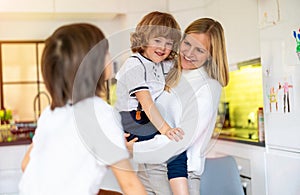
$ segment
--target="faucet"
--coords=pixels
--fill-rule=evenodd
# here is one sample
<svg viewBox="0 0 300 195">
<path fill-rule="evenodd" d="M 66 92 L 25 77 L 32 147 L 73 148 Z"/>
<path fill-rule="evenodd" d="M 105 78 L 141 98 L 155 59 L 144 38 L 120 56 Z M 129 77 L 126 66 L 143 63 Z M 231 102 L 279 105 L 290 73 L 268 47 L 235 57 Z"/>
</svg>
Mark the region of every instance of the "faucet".
<svg viewBox="0 0 300 195">
<path fill-rule="evenodd" d="M 41 113 L 40 107 L 41 107 L 40 103 L 40 99 L 39 99 L 41 95 L 45 95 L 48 101 L 48 104 L 50 104 L 50 98 L 48 94 L 44 91 L 39 91 L 41 92 L 38 92 L 36 96 L 35 95 L 33 103 L 34 105 L 33 104 L 34 112 L 34 122 L 36 122 L 39 117 Z M 36 101 L 38 101 L 38 111 L 36 108 Z"/>
</svg>

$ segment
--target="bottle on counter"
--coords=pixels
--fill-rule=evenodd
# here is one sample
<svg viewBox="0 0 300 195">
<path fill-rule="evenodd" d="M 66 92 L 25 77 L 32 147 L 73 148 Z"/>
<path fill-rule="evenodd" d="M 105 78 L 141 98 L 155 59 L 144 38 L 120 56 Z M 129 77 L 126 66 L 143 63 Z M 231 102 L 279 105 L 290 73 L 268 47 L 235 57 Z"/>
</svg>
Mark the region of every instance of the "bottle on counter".
<svg viewBox="0 0 300 195">
<path fill-rule="evenodd" d="M 264 142 L 265 140 L 264 124 L 264 119 L 263 108 L 261 107 L 258 108 L 257 116 L 258 120 L 257 119 L 258 123 L 258 138 L 259 142 Z"/>
</svg>

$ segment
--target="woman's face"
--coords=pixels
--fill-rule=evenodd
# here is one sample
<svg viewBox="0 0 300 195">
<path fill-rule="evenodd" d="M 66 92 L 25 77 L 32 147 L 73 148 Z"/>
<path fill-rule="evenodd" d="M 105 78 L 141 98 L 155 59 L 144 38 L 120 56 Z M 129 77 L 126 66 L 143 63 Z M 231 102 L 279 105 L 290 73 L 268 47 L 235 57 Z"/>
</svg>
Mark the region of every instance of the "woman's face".
<svg viewBox="0 0 300 195">
<path fill-rule="evenodd" d="M 187 34 L 183 40 L 182 40 L 179 51 L 182 69 L 195 69 L 200 67 L 206 62 L 210 55 L 210 40 L 208 36 L 206 34 L 202 33 L 201 34 L 197 33 L 190 33 L 192 34 Z"/>
</svg>

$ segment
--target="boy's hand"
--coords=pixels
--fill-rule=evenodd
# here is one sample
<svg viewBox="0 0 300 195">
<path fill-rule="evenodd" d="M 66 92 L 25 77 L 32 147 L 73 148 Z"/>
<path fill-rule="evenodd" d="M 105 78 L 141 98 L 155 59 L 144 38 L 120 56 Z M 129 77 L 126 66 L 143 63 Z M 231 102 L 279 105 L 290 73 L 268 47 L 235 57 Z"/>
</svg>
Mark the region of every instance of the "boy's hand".
<svg viewBox="0 0 300 195">
<path fill-rule="evenodd" d="M 130 135 L 129 133 L 124 133 L 125 140 L 125 144 L 127 148 L 127 149 L 132 155 L 133 151 L 133 145 L 137 140 L 138 142 L 138 138 L 136 137 L 129 141 L 127 141 L 127 137 L 131 136 Z"/>
<path fill-rule="evenodd" d="M 169 128 L 171 129 L 167 130 L 165 134 L 169 139 L 174 141 L 174 140 L 178 142 L 179 141 L 182 139 L 183 139 L 184 131 L 182 129 L 178 128 Z"/>
</svg>

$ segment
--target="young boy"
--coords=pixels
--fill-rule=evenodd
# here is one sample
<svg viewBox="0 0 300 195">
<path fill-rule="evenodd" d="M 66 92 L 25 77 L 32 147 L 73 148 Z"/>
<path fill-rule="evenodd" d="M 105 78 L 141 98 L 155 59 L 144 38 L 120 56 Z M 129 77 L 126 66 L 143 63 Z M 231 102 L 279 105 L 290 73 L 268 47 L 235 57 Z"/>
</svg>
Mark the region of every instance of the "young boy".
<svg viewBox="0 0 300 195">
<path fill-rule="evenodd" d="M 178 45 L 181 37 L 180 27 L 172 15 L 165 13 L 155 11 L 144 16 L 137 26 L 134 33 L 131 36 L 131 48 L 133 55 L 127 59 L 116 76 L 117 82 L 117 101 L 115 107 L 120 112 L 122 119 L 122 124 L 126 133 L 129 133 L 127 139 L 132 140 L 144 141 L 152 138 L 158 133 L 166 135 L 169 139 L 178 141 L 182 138 L 183 132 L 180 128 L 176 128 L 170 127 L 168 123 L 164 120 L 154 103 L 156 99 L 163 91 L 165 87 L 165 77 L 173 65 L 174 59 L 177 54 Z M 175 160 L 168 164 L 168 177 L 171 183 L 178 180 L 178 185 L 171 185 L 174 193 L 179 190 L 178 194 L 185 194 L 180 186 L 185 185 L 187 190 L 187 184 L 186 180 L 187 174 L 187 169 L 186 165 L 187 158 L 185 152 Z M 143 182 L 144 173 L 149 170 L 147 167 L 156 165 L 139 164 L 139 170 L 138 175 Z M 160 186 L 161 194 L 169 194 L 169 186 Z M 150 194 L 152 184 L 143 183 Z"/>
</svg>

